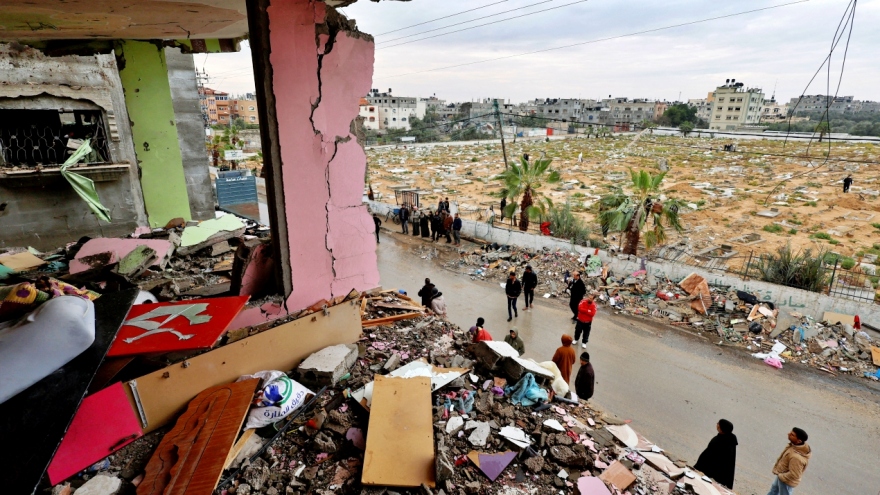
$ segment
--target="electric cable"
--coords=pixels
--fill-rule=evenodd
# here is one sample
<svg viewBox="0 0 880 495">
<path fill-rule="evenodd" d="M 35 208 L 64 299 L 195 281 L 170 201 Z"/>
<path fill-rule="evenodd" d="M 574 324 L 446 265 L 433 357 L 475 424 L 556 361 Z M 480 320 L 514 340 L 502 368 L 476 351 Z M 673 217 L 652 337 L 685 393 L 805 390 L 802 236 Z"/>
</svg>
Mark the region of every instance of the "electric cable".
<svg viewBox="0 0 880 495">
<path fill-rule="evenodd" d="M 449 18 L 457 16 L 463 14 L 486 8 L 492 6 L 509 1 L 510 0 L 501 0 L 496 2 L 471 9 L 459 12 L 442 17 L 437 18 L 419 23 L 378 34 L 374 35 L 375 37 L 382 36 L 396 32 L 430 23 Z"/>
</svg>

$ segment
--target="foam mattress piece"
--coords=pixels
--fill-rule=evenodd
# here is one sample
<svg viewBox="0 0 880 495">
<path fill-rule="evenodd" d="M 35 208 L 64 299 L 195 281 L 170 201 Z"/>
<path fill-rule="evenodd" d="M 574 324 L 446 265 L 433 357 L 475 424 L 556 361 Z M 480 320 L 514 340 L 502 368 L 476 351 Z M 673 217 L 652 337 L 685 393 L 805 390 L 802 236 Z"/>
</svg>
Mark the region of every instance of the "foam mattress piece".
<svg viewBox="0 0 880 495">
<path fill-rule="evenodd" d="M 94 305 L 91 301 L 75 296 L 60 296 L 47 301 L 26 317 L 15 324 L 0 330 L 0 405 L 4 402 L 41 380 L 66 364 L 91 346 L 95 339 L 95 312 Z"/>
</svg>

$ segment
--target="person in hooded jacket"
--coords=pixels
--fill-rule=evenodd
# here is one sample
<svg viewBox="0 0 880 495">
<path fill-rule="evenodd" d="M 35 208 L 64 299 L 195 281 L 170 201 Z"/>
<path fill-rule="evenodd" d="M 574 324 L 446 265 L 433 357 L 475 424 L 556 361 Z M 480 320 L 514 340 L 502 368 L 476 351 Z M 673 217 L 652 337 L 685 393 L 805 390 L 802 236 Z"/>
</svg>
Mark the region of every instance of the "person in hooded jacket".
<svg viewBox="0 0 880 495">
<path fill-rule="evenodd" d="M 810 446 L 806 443 L 808 436 L 806 432 L 799 428 L 793 428 L 788 435 L 789 444 L 783 451 L 777 460 L 772 471 L 776 477 L 768 495 L 791 495 L 794 488 L 800 484 L 803 474 L 807 467 L 812 452 Z"/>
<path fill-rule="evenodd" d="M 426 277 L 424 286 L 420 289 L 417 295 L 420 296 L 422 305 L 427 308 L 431 308 L 431 301 L 434 288 L 435 290 L 435 285 L 431 283 L 430 279 Z"/>
<path fill-rule="evenodd" d="M 576 358 L 575 352 L 572 346 L 573 339 L 570 335 L 564 334 L 561 338 L 562 345 L 556 351 L 551 361 L 556 364 L 562 376 L 566 383 L 570 383 L 572 368 Z"/>
<path fill-rule="evenodd" d="M 525 310 L 529 310 L 533 307 L 534 293 L 538 283 L 537 275 L 535 274 L 531 265 L 527 265 L 524 272 L 522 279 L 523 290 L 525 299 Z"/>
<path fill-rule="evenodd" d="M 725 419 L 720 419 L 716 426 L 718 434 L 711 440 L 706 448 L 700 455 L 694 468 L 700 471 L 720 484 L 732 489 L 733 488 L 736 458 L 737 438 L 733 433 L 733 424 Z"/>
<path fill-rule="evenodd" d="M 447 307 L 442 293 L 435 287 L 432 291 L 430 307 L 432 311 L 436 314 L 440 316 L 445 317 L 447 313 Z"/>
</svg>

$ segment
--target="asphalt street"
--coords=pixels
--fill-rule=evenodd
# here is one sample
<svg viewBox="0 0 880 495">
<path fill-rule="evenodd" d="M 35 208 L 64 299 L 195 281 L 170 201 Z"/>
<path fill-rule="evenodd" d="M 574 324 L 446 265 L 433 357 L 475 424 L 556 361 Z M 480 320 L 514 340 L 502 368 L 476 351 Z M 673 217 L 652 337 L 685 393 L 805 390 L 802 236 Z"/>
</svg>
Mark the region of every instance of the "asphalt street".
<svg viewBox="0 0 880 495">
<path fill-rule="evenodd" d="M 666 450 L 693 463 L 715 433 L 715 424 L 721 417 L 733 422 L 739 442 L 734 490 L 741 494 L 766 495 L 773 479 L 771 468 L 787 442 L 787 434 L 795 425 L 807 431 L 813 454 L 801 485 L 795 490 L 796 495 L 873 494 L 880 492 L 880 413 L 880 386 L 862 379 L 834 377 L 803 366 L 787 364 L 782 371 L 771 368 L 741 349 L 720 346 L 706 338 L 648 320 L 614 314 L 601 306 L 588 345 L 597 380 L 593 401 L 602 408 L 632 422 L 632 427 Z M 566 301 L 538 298 L 534 311 L 520 311 L 518 317 L 508 324 L 504 291 L 497 283 L 476 280 L 443 267 L 436 259 L 422 259 L 417 249 L 428 243 L 382 229 L 378 255 L 382 287 L 403 289 L 414 296 L 428 276 L 445 295 L 450 321 L 464 328 L 472 326 L 478 317 L 485 317 L 487 330 L 500 341 L 515 324 L 525 342 L 525 356 L 541 361 L 550 360 L 564 333 L 574 334 Z M 456 256 L 444 242 L 437 245 L 441 260 Z"/>
</svg>

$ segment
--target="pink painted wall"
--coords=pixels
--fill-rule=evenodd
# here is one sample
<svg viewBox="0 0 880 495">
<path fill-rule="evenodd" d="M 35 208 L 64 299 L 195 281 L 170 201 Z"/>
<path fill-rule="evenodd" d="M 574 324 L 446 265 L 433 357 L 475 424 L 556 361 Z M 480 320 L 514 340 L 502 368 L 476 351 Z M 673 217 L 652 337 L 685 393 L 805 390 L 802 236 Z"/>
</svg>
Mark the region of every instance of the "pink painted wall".
<svg viewBox="0 0 880 495">
<path fill-rule="evenodd" d="M 270 23 L 271 58 L 282 162 L 282 181 L 289 238 L 293 290 L 287 301 L 287 311 L 295 311 L 309 306 L 319 300 L 347 293 L 352 289 L 363 290 L 377 287 L 379 279 L 375 249 L 374 224 L 362 202 L 366 156 L 349 128 L 358 114 L 360 99 L 371 87 L 374 56 L 374 43 L 339 32 L 331 44 L 328 35 L 316 36 L 315 25 L 323 23 L 327 7 L 324 3 L 311 0 L 291 0 L 271 5 L 268 11 Z"/>
</svg>

